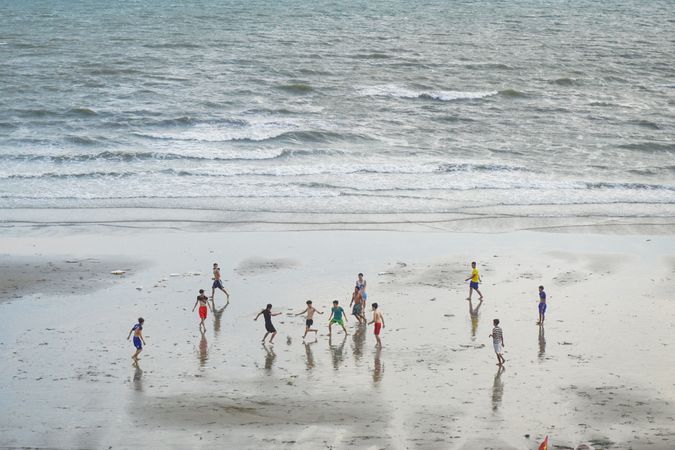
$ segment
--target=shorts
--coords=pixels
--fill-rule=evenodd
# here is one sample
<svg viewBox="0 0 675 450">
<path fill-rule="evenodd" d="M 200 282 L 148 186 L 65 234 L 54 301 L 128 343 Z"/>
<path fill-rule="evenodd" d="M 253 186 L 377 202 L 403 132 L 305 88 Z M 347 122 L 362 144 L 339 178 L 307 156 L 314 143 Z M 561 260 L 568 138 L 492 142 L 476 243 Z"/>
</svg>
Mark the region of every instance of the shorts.
<svg viewBox="0 0 675 450">
<path fill-rule="evenodd" d="M 352 310 L 352 314 L 355 315 L 360 316 L 362 311 L 362 304 L 360 303 L 356 304 L 355 303 Z"/>
<path fill-rule="evenodd" d="M 367 294 L 365 291 L 361 291 L 361 294 L 362 298 L 364 301 L 367 300 L 368 295 Z"/>
<path fill-rule="evenodd" d="M 265 327 L 267 332 L 270 333 L 275 333 L 276 331 L 275 327 L 271 324 L 266 324 Z"/>
<path fill-rule="evenodd" d="M 307 319 L 306 322 L 306 327 L 308 328 L 312 326 L 314 321 L 311 319 Z"/>
<path fill-rule="evenodd" d="M 538 306 L 538 309 L 540 314 L 544 314 L 545 313 L 547 308 L 547 304 L 542 302 L 540 302 Z"/>
<path fill-rule="evenodd" d="M 332 324 L 336 323 L 342 326 L 344 326 L 344 321 L 343 319 L 335 320 L 337 319 L 332 319 L 330 322 L 330 324 Z"/>
<path fill-rule="evenodd" d="M 470 288 L 473 289 L 478 290 L 479 287 L 479 283 L 477 282 L 471 281 L 470 284 Z"/>
<path fill-rule="evenodd" d="M 142 343 L 141 339 L 137 336 L 134 336 L 133 339 L 133 343 L 136 349 L 142 350 Z"/>
<path fill-rule="evenodd" d="M 374 326 L 374 334 L 377 336 L 379 336 L 381 331 L 382 324 L 380 323 L 375 323 Z"/>
<path fill-rule="evenodd" d="M 205 306 L 200 306 L 199 309 L 199 317 L 202 319 L 206 319 L 207 315 L 207 307 Z"/>
<path fill-rule="evenodd" d="M 216 288 L 220 289 L 224 289 L 222 282 L 222 280 L 218 279 L 219 280 L 214 280 L 212 287 L 212 288 L 216 289 Z"/>
<path fill-rule="evenodd" d="M 503 350 L 502 351 L 502 347 L 501 343 L 497 342 L 495 342 L 494 344 L 493 342 L 494 349 L 496 354 L 501 354 Z"/>
</svg>

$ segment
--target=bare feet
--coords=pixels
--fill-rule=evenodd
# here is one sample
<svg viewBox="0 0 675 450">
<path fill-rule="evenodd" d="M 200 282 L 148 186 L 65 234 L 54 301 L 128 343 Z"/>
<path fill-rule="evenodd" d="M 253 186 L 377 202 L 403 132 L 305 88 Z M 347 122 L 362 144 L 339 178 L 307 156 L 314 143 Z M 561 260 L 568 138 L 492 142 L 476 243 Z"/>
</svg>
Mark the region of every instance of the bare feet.
<svg viewBox="0 0 675 450">
<path fill-rule="evenodd" d="M 468 301 L 471 301 L 471 298 L 469 297 L 465 299 Z"/>
</svg>

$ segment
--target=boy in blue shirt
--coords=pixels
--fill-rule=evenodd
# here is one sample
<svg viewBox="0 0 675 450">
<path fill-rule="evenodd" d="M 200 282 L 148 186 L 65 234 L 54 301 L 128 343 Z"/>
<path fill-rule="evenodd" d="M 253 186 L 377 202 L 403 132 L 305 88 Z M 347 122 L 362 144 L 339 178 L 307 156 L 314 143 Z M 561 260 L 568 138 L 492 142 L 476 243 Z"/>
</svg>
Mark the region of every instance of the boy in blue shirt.
<svg viewBox="0 0 675 450">
<path fill-rule="evenodd" d="M 544 290 L 544 286 L 540 285 L 539 288 L 539 302 L 538 306 L 539 316 L 539 320 L 536 325 L 544 325 L 545 313 L 547 308 L 546 299 L 546 294 Z"/>
<path fill-rule="evenodd" d="M 138 318 L 138 322 L 133 326 L 128 335 L 127 340 L 129 340 L 132 333 L 134 334 L 133 341 L 136 351 L 132 357 L 133 361 L 137 361 L 141 358 L 138 357 L 143 349 L 143 345 L 146 345 L 142 333 L 143 326 L 144 322 L 144 318 Z"/>
</svg>

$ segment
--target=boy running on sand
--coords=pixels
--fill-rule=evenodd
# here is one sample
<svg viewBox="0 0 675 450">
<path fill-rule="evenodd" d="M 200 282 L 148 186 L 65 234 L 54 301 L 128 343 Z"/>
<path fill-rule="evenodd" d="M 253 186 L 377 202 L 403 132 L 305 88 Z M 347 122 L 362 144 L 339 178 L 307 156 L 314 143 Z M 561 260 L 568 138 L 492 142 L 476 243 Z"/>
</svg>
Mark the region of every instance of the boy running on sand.
<svg viewBox="0 0 675 450">
<path fill-rule="evenodd" d="M 494 319 L 493 321 L 494 327 L 491 334 L 488 336 L 493 339 L 493 343 L 494 349 L 498 359 L 498 364 L 496 365 L 502 366 L 505 361 L 503 355 L 503 351 L 504 343 L 502 330 L 499 326 L 499 319 Z"/>
<path fill-rule="evenodd" d="M 539 300 L 538 308 L 539 314 L 539 320 L 536 325 L 543 325 L 545 317 L 545 313 L 547 308 L 546 298 L 546 294 L 544 290 L 544 286 L 540 285 L 539 288 Z"/>
<path fill-rule="evenodd" d="M 213 263 L 213 277 L 212 292 L 211 299 L 213 303 L 216 287 L 222 291 L 226 294 L 228 303 L 229 301 L 229 293 L 225 289 L 222 283 L 220 269 L 217 263 Z M 215 308 L 215 305 L 212 307 Z"/>
<path fill-rule="evenodd" d="M 192 310 L 193 313 L 198 304 L 200 305 L 198 310 L 200 319 L 201 319 L 199 327 L 205 331 L 206 327 L 204 322 L 207 316 L 207 306 L 213 313 L 214 311 L 208 301 L 208 297 L 204 294 L 204 290 L 200 288 L 199 294 L 195 303 Z"/>
<path fill-rule="evenodd" d="M 374 333 L 377 340 L 376 347 L 382 347 L 380 336 L 381 329 L 385 327 L 385 324 L 382 312 L 378 308 L 378 304 L 373 302 L 372 306 L 373 316 L 373 320 L 369 324 L 374 324 Z"/>
<path fill-rule="evenodd" d="M 471 275 L 464 280 L 467 281 L 471 280 L 469 290 L 469 296 L 466 300 L 471 300 L 472 294 L 473 289 L 480 295 L 479 300 L 483 300 L 483 296 L 479 289 L 479 284 L 482 280 L 476 267 L 476 263 L 475 261 L 471 263 L 472 271 Z"/>
<path fill-rule="evenodd" d="M 268 335 L 271 334 L 271 337 L 268 343 L 272 344 L 273 340 L 277 333 L 277 332 L 271 321 L 271 317 L 279 315 L 282 313 L 272 313 L 271 308 L 272 310 L 272 304 L 267 304 L 266 309 L 265 309 L 258 313 L 254 320 L 257 321 L 258 317 L 262 314 L 264 317 L 265 323 L 266 333 L 263 338 L 262 342 L 264 343 Z"/>
<path fill-rule="evenodd" d="M 132 357 L 133 361 L 137 361 L 140 359 L 138 356 L 142 351 L 144 345 L 146 345 L 142 333 L 143 326 L 144 322 L 144 318 L 138 318 L 138 322 L 133 326 L 128 335 L 127 340 L 129 340 L 132 333 L 134 334 L 133 341 L 136 351 Z"/>
<path fill-rule="evenodd" d="M 349 334 L 346 329 L 344 324 L 347 320 L 345 312 L 343 308 L 339 306 L 338 307 L 339 303 L 336 299 L 333 303 L 333 306 L 331 310 L 331 315 L 329 318 L 329 336 L 332 336 L 332 325 L 336 323 L 340 325 L 343 329 L 346 336 Z"/>
<path fill-rule="evenodd" d="M 316 337 L 317 330 L 310 327 L 313 325 L 313 316 L 315 312 L 319 314 L 323 314 L 323 312 L 317 310 L 312 306 L 312 302 L 313 301 L 309 300 L 305 302 L 307 306 L 306 309 L 295 315 L 298 316 L 307 313 L 306 320 L 305 334 L 301 337 L 304 339 L 309 331 L 314 332 Z"/>
<path fill-rule="evenodd" d="M 353 304 L 352 315 L 356 317 L 359 323 L 367 323 L 365 318 L 363 309 L 364 303 L 362 296 L 362 292 L 357 285 L 352 295 L 352 298 L 350 304 L 351 308 Z"/>
</svg>

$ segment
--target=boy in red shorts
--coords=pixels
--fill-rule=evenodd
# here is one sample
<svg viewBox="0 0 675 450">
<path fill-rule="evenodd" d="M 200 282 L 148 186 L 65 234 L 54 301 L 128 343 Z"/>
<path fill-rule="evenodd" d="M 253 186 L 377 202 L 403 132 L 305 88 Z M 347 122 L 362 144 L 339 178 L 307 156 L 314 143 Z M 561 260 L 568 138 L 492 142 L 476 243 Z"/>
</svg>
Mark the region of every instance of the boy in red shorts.
<svg viewBox="0 0 675 450">
<path fill-rule="evenodd" d="M 192 313 L 199 303 L 199 311 L 198 309 L 200 319 L 201 319 L 199 327 L 205 331 L 206 329 L 204 322 L 207 316 L 207 306 L 213 313 L 213 309 L 208 301 L 208 297 L 204 295 L 204 290 L 200 288 L 199 293 L 200 295 L 198 296 L 194 306 L 193 305 Z"/>
<path fill-rule="evenodd" d="M 374 324 L 374 333 L 377 340 L 376 347 L 382 347 L 380 336 L 381 329 L 385 327 L 384 319 L 382 312 L 378 310 L 378 303 L 372 303 L 373 319 L 369 324 Z"/>
</svg>

